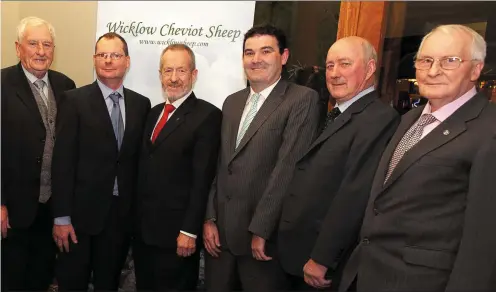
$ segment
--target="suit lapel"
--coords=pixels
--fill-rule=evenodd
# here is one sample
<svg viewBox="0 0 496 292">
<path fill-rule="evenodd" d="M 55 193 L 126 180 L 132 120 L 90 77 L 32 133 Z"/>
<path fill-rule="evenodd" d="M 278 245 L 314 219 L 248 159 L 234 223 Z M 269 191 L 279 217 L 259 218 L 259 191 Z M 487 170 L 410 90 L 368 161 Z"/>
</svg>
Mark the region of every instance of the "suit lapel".
<svg viewBox="0 0 496 292">
<path fill-rule="evenodd" d="M 17 68 L 18 69 L 17 73 L 18 77 L 11 81 L 18 83 L 15 87 L 17 90 L 17 95 L 20 99 L 32 113 L 34 118 L 38 120 L 42 127 L 45 128 L 41 116 L 39 109 L 29 83 L 29 81 L 23 71 L 21 63 L 18 63 Z"/>
<path fill-rule="evenodd" d="M 54 77 L 54 76 L 51 70 L 48 70 L 48 78 L 50 83 L 50 87 L 53 92 L 55 100 L 57 105 L 60 105 L 60 95 L 64 92 L 61 92 L 60 88 L 64 88 L 62 84 L 59 85 L 58 79 Z"/>
<path fill-rule="evenodd" d="M 245 134 L 241 140 L 238 147 L 236 148 L 234 152 L 231 160 L 242 150 L 250 139 L 254 136 L 257 131 L 263 124 L 267 119 L 278 107 L 282 103 L 284 95 L 288 85 L 286 81 L 280 80 L 278 84 L 274 88 L 265 101 L 249 126 Z M 237 130 L 234 136 L 234 140 L 236 142 Z M 238 124 L 239 127 L 239 121 Z"/>
<path fill-rule="evenodd" d="M 312 144 L 309 148 L 306 153 L 309 153 L 313 149 L 328 139 L 338 131 L 345 125 L 350 121 L 353 115 L 361 112 L 378 97 L 376 91 L 372 91 L 359 99 L 355 102 L 346 110 L 333 121 L 319 136 Z"/>
<path fill-rule="evenodd" d="M 391 139 L 383 153 L 377 169 L 374 182 L 372 188 L 372 195 L 376 194 L 382 190 L 384 186 L 384 182 L 389 165 L 390 160 L 398 144 L 404 135 L 420 116 L 423 110 L 424 106 L 411 111 L 402 117 L 402 120 L 395 133 Z"/>
<path fill-rule="evenodd" d="M 232 112 L 233 119 L 230 125 L 229 132 L 229 148 L 231 157 L 233 157 L 235 151 L 237 135 L 241 120 L 243 112 L 245 106 L 250 93 L 250 89 L 248 86 L 247 88 L 238 93 L 236 96 L 233 96 L 233 102 L 232 107 L 233 109 L 229 112 Z"/>
<path fill-rule="evenodd" d="M 186 117 L 191 111 L 194 107 L 197 100 L 193 92 L 173 114 L 168 120 L 163 128 L 159 134 L 152 148 L 155 149 L 172 133 L 185 121 Z"/>
<path fill-rule="evenodd" d="M 102 127 L 109 137 L 113 142 L 117 152 L 117 142 L 108 110 L 107 106 L 104 99 L 103 95 L 96 81 L 90 86 L 90 93 L 88 97 L 89 102 L 93 113 L 98 122 Z"/>
<path fill-rule="evenodd" d="M 404 172 L 423 156 L 449 142 L 461 134 L 466 130 L 466 122 L 478 117 L 483 108 L 487 105 L 488 101 L 480 95 L 476 95 L 469 101 L 460 108 L 415 145 L 407 152 L 405 154 L 396 167 L 388 180 L 384 186 L 384 190 L 394 183 Z"/>
<path fill-rule="evenodd" d="M 160 115 L 164 107 L 164 103 L 162 103 L 157 106 L 153 108 L 152 109 L 147 120 L 147 124 L 145 128 L 144 135 L 145 143 L 148 151 L 150 151 L 154 150 L 154 146 L 151 142 L 151 139 L 153 131 Z"/>
</svg>

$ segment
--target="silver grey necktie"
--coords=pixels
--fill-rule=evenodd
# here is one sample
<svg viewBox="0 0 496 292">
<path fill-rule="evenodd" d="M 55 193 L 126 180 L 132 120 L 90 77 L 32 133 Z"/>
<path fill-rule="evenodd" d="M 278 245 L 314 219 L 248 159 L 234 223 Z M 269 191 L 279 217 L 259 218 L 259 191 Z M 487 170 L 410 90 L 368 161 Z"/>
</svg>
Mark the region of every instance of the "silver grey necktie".
<svg viewBox="0 0 496 292">
<path fill-rule="evenodd" d="M 40 95 L 42 98 L 44 102 L 48 109 L 48 99 L 43 90 L 46 85 L 45 81 L 40 79 L 39 79 L 34 82 L 34 85 L 38 88 Z"/>
<path fill-rule="evenodd" d="M 113 102 L 113 105 L 111 113 L 111 119 L 119 150 L 121 146 L 124 133 L 124 127 L 123 120 L 119 104 L 119 99 L 121 95 L 117 92 L 115 92 L 109 95 L 109 96 Z"/>
<path fill-rule="evenodd" d="M 408 130 L 402 138 L 395 150 L 391 159 L 388 171 L 385 178 L 384 183 L 385 184 L 391 175 L 393 171 L 406 152 L 419 142 L 423 132 L 425 126 L 429 125 L 437 120 L 432 114 L 425 114 L 420 117 L 417 123 Z"/>
</svg>

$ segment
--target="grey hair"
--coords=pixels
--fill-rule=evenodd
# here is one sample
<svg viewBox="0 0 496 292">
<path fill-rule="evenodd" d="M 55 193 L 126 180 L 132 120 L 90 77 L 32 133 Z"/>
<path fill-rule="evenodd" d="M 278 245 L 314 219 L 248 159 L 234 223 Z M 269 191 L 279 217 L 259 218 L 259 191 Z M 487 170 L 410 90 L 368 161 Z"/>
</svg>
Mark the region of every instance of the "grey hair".
<svg viewBox="0 0 496 292">
<path fill-rule="evenodd" d="M 377 65 L 378 62 L 378 58 L 377 53 L 374 47 L 368 40 L 364 39 L 363 40 L 362 45 L 364 60 L 366 63 L 371 60 L 374 60 Z"/>
<path fill-rule="evenodd" d="M 434 33 L 439 31 L 449 35 L 451 35 L 455 32 L 462 32 L 468 34 L 472 37 L 471 50 L 471 59 L 476 60 L 483 62 L 485 61 L 487 45 L 485 40 L 481 35 L 471 28 L 463 25 L 455 24 L 450 24 L 448 25 L 441 25 L 435 28 L 430 32 L 423 38 L 416 56 L 417 57 L 423 46 L 425 41 Z"/>
<path fill-rule="evenodd" d="M 159 71 L 162 70 L 163 62 L 163 56 L 167 51 L 172 50 L 170 51 L 182 50 L 186 51 L 190 57 L 191 61 L 190 66 L 192 71 L 196 69 L 196 62 L 194 53 L 190 47 L 185 44 L 179 43 L 176 44 L 172 44 L 165 48 L 162 52 L 160 58 L 160 65 Z"/>
<path fill-rule="evenodd" d="M 17 41 L 20 42 L 23 40 L 27 27 L 36 27 L 44 25 L 46 25 L 52 38 L 53 43 L 55 40 L 55 30 L 53 26 L 47 21 L 37 17 L 32 16 L 24 18 L 20 21 L 20 22 L 17 27 Z"/>
</svg>

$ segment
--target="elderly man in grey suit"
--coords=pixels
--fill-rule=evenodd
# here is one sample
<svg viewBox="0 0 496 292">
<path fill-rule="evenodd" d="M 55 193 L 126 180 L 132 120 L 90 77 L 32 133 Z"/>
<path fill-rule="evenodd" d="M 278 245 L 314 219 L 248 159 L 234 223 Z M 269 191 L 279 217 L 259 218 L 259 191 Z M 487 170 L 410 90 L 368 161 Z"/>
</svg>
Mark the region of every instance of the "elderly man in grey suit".
<svg viewBox="0 0 496 292">
<path fill-rule="evenodd" d="M 285 193 L 293 171 L 296 160 L 302 155 L 316 136 L 320 118 L 317 92 L 310 89 L 281 80 L 282 67 L 287 61 L 289 54 L 283 32 L 275 27 L 267 25 L 250 29 L 244 36 L 243 60 L 245 72 L 251 86 L 228 96 L 223 106 L 222 139 L 217 175 L 211 189 L 204 228 L 204 243 L 208 254 L 206 260 L 206 286 L 209 291 L 231 291 L 234 279 L 239 278 L 244 290 L 253 291 L 272 291 L 285 288 L 286 278 L 277 259 L 274 242 L 281 209 L 282 198 Z"/>
<path fill-rule="evenodd" d="M 487 212 L 484 200 L 476 200 L 468 190 L 479 182 L 473 178 L 474 162 L 480 144 L 491 139 L 496 127 L 496 106 L 489 103 L 487 98 L 476 91 L 475 84 L 481 73 L 486 53 L 486 42 L 476 31 L 461 25 L 444 25 L 436 28 L 423 39 L 415 60 L 416 75 L 421 95 L 428 99 L 428 104 L 406 113 L 383 155 L 376 172 L 361 232 L 361 241 L 352 254 L 343 275 L 340 290 L 345 292 L 356 277 L 357 291 L 494 291 L 494 273 L 487 273 L 487 269 L 494 269 L 495 257 L 480 261 L 481 255 L 494 256 L 494 245 L 485 245 L 494 235 L 492 230 L 485 233 L 476 231 L 484 224 L 495 221 L 490 217 L 484 216 Z"/>
</svg>

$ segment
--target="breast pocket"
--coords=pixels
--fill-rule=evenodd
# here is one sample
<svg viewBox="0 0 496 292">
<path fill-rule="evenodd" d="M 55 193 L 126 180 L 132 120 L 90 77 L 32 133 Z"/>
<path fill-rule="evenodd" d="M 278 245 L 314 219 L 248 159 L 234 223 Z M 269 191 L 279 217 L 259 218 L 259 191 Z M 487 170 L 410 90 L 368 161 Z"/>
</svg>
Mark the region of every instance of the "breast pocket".
<svg viewBox="0 0 496 292">
<path fill-rule="evenodd" d="M 465 163 L 462 160 L 449 158 L 440 157 L 429 155 L 427 155 L 423 157 L 418 161 L 418 165 L 432 166 L 436 166 L 453 167 L 461 166 Z"/>
</svg>

